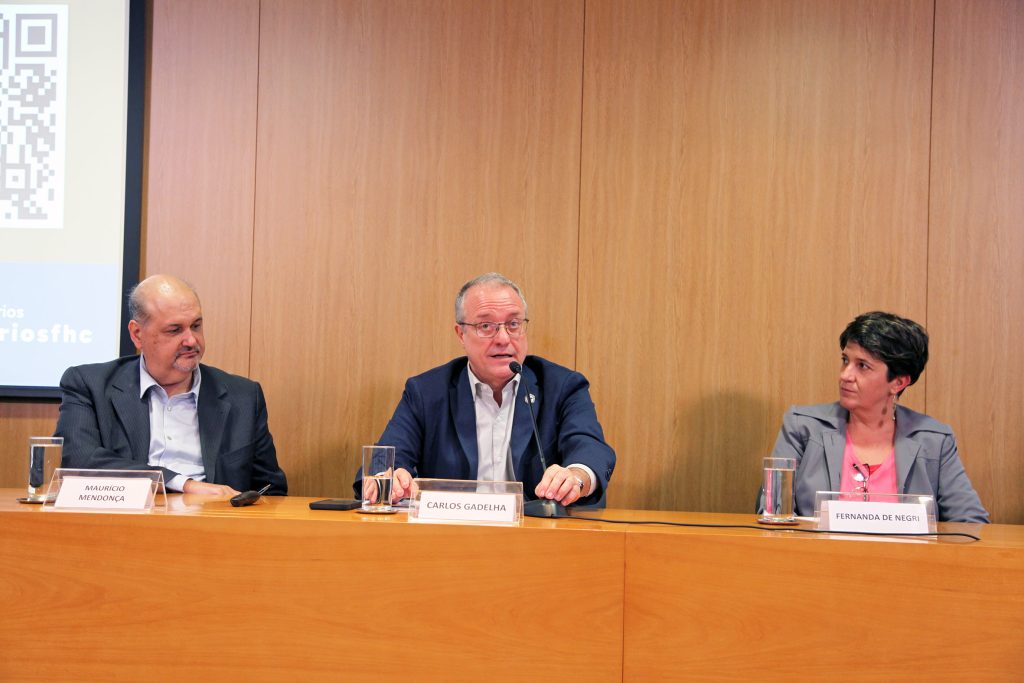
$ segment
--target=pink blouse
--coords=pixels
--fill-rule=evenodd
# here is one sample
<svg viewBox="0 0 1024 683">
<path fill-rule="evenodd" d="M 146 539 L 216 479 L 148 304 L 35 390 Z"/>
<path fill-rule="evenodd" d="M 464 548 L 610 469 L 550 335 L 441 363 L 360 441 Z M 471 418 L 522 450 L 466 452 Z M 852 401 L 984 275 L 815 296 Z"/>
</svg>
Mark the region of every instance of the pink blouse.
<svg viewBox="0 0 1024 683">
<path fill-rule="evenodd" d="M 882 463 L 875 465 L 864 465 L 856 455 L 852 441 L 847 434 L 842 465 L 841 492 L 855 494 L 844 498 L 853 499 L 871 500 L 870 494 L 897 494 L 897 480 L 895 462 L 895 451 L 891 451 Z M 890 496 L 880 496 L 880 502 L 891 502 Z M 859 479 L 859 475 L 863 475 L 863 480 Z"/>
</svg>

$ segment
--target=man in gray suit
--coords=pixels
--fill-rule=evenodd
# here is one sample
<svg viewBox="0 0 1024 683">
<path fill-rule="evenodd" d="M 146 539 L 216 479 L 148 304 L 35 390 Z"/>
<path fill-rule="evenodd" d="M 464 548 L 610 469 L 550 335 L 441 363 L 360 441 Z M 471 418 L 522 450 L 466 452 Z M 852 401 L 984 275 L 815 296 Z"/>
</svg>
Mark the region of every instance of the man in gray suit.
<svg viewBox="0 0 1024 683">
<path fill-rule="evenodd" d="M 61 379 L 62 399 L 56 433 L 64 438 L 62 467 L 90 469 L 162 469 L 168 490 L 202 494 L 231 495 L 270 484 L 269 494 L 287 495 L 287 480 L 277 461 L 273 439 L 269 431 L 265 399 L 260 384 L 200 363 L 205 347 L 202 312 L 198 296 L 192 287 L 174 276 L 154 275 L 139 283 L 129 295 L 129 333 L 140 354 L 108 362 L 68 368 Z"/>
</svg>

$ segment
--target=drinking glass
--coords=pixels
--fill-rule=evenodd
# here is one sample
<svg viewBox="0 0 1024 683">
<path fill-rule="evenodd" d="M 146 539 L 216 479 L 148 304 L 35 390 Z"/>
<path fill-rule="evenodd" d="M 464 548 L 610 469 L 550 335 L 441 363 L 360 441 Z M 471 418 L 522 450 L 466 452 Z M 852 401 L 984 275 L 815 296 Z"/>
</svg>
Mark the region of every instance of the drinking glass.
<svg viewBox="0 0 1024 683">
<path fill-rule="evenodd" d="M 363 480 L 362 511 L 373 513 L 392 513 L 391 497 L 395 458 L 395 447 L 372 445 L 373 446 L 362 446 Z"/>
<path fill-rule="evenodd" d="M 27 491 L 27 499 L 32 502 L 45 502 L 52 499 L 47 499 L 47 486 L 53 475 L 55 469 L 60 466 L 62 455 L 63 437 L 41 436 L 34 436 L 29 438 L 29 473 Z"/>
<path fill-rule="evenodd" d="M 764 495 L 764 511 L 759 521 L 766 523 L 783 524 L 795 522 L 793 495 L 793 480 L 797 461 L 793 458 L 778 458 L 768 457 L 763 459 Z"/>
</svg>

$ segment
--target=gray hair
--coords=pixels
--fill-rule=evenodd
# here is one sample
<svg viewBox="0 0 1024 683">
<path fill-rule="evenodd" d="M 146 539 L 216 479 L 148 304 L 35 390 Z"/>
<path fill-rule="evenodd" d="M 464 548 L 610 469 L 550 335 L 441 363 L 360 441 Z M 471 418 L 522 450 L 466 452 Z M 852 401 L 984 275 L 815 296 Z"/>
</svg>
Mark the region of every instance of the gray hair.
<svg viewBox="0 0 1024 683">
<path fill-rule="evenodd" d="M 456 322 L 460 322 L 464 320 L 464 311 L 463 307 L 466 294 L 471 288 L 481 285 L 491 285 L 508 287 L 514 290 L 522 302 L 524 311 L 524 317 L 528 317 L 528 306 L 520 288 L 515 282 L 497 272 L 489 272 L 476 277 L 468 281 L 461 287 L 455 300 L 455 316 Z"/>
<path fill-rule="evenodd" d="M 148 320 L 149 312 L 146 305 L 147 301 L 146 290 L 153 286 L 152 282 L 161 279 L 185 286 L 196 298 L 198 303 L 199 297 L 194 286 L 188 282 L 172 276 L 158 275 L 153 275 L 136 284 L 128 293 L 128 305 L 129 319 L 142 324 Z"/>
</svg>

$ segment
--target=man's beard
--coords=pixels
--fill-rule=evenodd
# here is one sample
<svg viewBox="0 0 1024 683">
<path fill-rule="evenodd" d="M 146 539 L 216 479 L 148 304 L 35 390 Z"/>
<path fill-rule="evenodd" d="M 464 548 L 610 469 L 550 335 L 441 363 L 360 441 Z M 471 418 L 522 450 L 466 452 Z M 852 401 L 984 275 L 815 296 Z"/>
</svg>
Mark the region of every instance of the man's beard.
<svg viewBox="0 0 1024 683">
<path fill-rule="evenodd" d="M 197 367 L 203 356 L 203 349 L 198 346 L 193 347 L 189 347 L 183 350 L 185 352 L 196 352 L 196 356 L 190 359 L 182 360 L 180 355 L 176 357 L 172 365 L 176 369 L 182 372 L 192 372 Z"/>
</svg>

